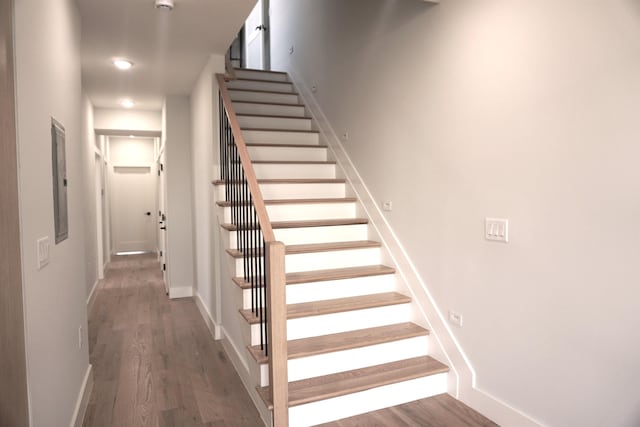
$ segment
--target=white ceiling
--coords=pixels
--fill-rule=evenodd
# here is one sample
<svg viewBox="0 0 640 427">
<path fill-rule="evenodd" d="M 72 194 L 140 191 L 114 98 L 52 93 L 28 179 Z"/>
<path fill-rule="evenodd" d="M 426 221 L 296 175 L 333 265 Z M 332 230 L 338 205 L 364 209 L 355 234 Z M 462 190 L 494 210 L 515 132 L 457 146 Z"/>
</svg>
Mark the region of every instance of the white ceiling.
<svg viewBox="0 0 640 427">
<path fill-rule="evenodd" d="M 175 0 L 175 8 L 170 12 L 155 10 L 154 0 L 77 0 L 82 20 L 82 64 L 83 86 L 95 108 L 121 108 L 118 103 L 122 98 L 129 97 L 136 101 L 136 109 L 160 110 L 164 94 L 189 94 L 199 73 L 211 54 L 224 54 L 257 0 Z M 110 63 L 114 57 L 124 57 L 134 62 L 134 67 L 127 71 L 119 71 Z"/>
</svg>

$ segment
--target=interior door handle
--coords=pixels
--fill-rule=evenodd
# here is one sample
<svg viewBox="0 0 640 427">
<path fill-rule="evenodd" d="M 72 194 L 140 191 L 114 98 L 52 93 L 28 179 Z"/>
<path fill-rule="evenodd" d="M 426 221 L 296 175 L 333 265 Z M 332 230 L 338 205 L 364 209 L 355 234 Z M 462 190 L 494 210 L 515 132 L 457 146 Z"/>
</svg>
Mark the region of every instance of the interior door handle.
<svg viewBox="0 0 640 427">
<path fill-rule="evenodd" d="M 166 226 L 162 226 L 164 227 L 160 227 L 161 230 L 166 230 Z"/>
<path fill-rule="evenodd" d="M 151 212 L 146 212 L 145 215 L 147 216 L 151 216 Z"/>
<path fill-rule="evenodd" d="M 260 25 L 256 27 L 256 30 L 262 30 L 266 31 L 267 29 L 268 28 L 264 25 Z"/>
</svg>

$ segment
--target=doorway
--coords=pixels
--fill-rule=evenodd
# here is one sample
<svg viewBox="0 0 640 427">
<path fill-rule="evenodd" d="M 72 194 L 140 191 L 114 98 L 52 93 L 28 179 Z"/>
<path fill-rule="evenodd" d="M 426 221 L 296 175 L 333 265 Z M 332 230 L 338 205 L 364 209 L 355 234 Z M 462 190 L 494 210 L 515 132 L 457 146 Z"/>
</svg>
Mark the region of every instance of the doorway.
<svg viewBox="0 0 640 427">
<path fill-rule="evenodd" d="M 109 148 L 111 168 L 110 173 L 110 196 L 113 252 L 120 254 L 140 253 L 157 251 L 158 246 L 156 228 L 158 217 L 156 197 L 157 193 L 156 164 L 154 157 L 155 143 L 154 138 L 137 138 L 133 136 L 125 138 L 109 137 Z"/>
<path fill-rule="evenodd" d="M 244 50 L 246 57 L 244 62 L 247 68 L 270 70 L 270 37 L 269 0 L 259 0 L 245 22 L 244 29 L 244 39 L 245 43 Z"/>
</svg>

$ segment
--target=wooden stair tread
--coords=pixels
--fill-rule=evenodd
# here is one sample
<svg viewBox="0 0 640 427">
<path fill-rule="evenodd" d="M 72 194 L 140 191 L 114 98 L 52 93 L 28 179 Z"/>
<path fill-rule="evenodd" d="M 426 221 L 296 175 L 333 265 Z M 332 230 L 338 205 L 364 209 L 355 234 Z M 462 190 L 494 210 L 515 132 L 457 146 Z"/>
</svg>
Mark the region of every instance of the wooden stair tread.
<svg viewBox="0 0 640 427">
<path fill-rule="evenodd" d="M 296 221 L 280 221 L 272 222 L 271 224 L 273 229 L 291 228 L 314 227 L 330 226 L 355 225 L 368 224 L 368 218 L 343 218 L 341 219 L 308 220 Z"/>
<path fill-rule="evenodd" d="M 365 240 L 363 241 L 333 242 L 327 243 L 306 244 L 292 245 L 287 245 L 285 248 L 285 254 L 292 254 L 313 253 L 335 251 L 381 247 L 380 242 Z M 226 252 L 234 258 L 243 258 L 243 252 L 236 249 L 226 249 Z M 252 252 L 249 256 L 255 256 Z"/>
<path fill-rule="evenodd" d="M 302 199 L 276 199 L 264 200 L 265 205 L 274 205 L 297 204 L 308 204 L 331 203 L 352 203 L 357 201 L 357 199 L 352 197 L 347 197 L 343 198 L 324 198 Z M 219 201 L 215 203 L 222 207 L 229 207 L 233 204 L 229 201 Z M 246 203 L 241 204 L 246 206 Z"/>
<path fill-rule="evenodd" d="M 322 149 L 326 149 L 329 147 L 325 145 L 319 145 L 297 144 L 267 144 L 251 143 L 249 144 L 244 144 L 248 147 L 265 147 L 278 148 L 282 147 L 293 148 L 303 148 Z"/>
<path fill-rule="evenodd" d="M 403 323 L 351 331 L 321 336 L 288 341 L 287 345 L 288 351 L 288 359 L 293 359 L 363 347 L 411 338 L 428 335 L 429 331 L 413 323 Z M 263 350 L 258 345 L 248 347 L 250 353 L 259 365 L 267 363 L 268 359 Z"/>
<path fill-rule="evenodd" d="M 278 94 L 291 95 L 298 96 L 298 93 L 294 92 L 271 91 L 267 90 L 251 89 L 233 88 L 229 87 L 228 86 L 227 91 L 251 92 L 263 93 L 274 94 Z M 232 102 L 243 102 L 245 101 L 237 100 L 233 101 L 232 99 Z M 282 82 L 285 83 L 287 82 Z"/>
<path fill-rule="evenodd" d="M 273 118 L 296 119 L 305 120 L 309 120 L 313 119 L 311 117 L 303 116 L 280 115 L 266 114 L 241 113 L 236 113 L 237 118 L 238 117 L 256 117 Z"/>
<path fill-rule="evenodd" d="M 367 390 L 377 387 L 448 372 L 450 368 L 429 356 L 418 357 L 344 372 L 297 381 L 289 383 L 289 407 L 295 406 Z M 259 387 L 258 392 L 271 411 L 272 406 L 269 387 Z"/>
<path fill-rule="evenodd" d="M 405 295 L 394 292 L 388 292 L 359 296 L 317 301 L 287 305 L 287 319 L 293 319 L 360 310 L 409 303 L 412 299 Z M 252 313 L 251 309 L 240 309 L 239 311 L 248 323 L 253 324 L 259 323 L 259 319 Z"/>
<path fill-rule="evenodd" d="M 360 225 L 369 223 L 367 218 L 343 218 L 341 219 L 306 220 L 298 221 L 277 221 L 271 223 L 273 229 L 297 228 L 312 227 L 334 226 L 351 225 Z M 220 226 L 229 231 L 235 231 L 239 228 L 236 224 L 225 223 Z"/>
<path fill-rule="evenodd" d="M 254 72 L 266 73 L 275 74 L 280 74 L 287 75 L 287 72 L 281 71 L 263 70 L 259 69 L 247 68 L 235 68 L 233 69 L 237 72 L 238 71 L 243 72 L 241 71 Z"/>
<path fill-rule="evenodd" d="M 261 79 L 249 78 L 237 78 L 231 81 L 241 81 L 239 82 L 246 81 L 253 82 L 270 83 L 285 84 L 292 85 L 292 82 L 286 81 L 278 81 Z"/>
<path fill-rule="evenodd" d="M 382 265 L 374 265 L 370 266 L 350 267 L 345 268 L 321 270 L 315 270 L 302 272 L 288 273 L 286 276 L 286 284 L 299 284 L 320 281 L 327 281 L 347 279 L 362 277 L 366 277 L 391 274 L 395 274 L 395 269 Z"/>
<path fill-rule="evenodd" d="M 322 164 L 331 165 L 336 164 L 336 161 L 298 161 L 300 160 L 286 161 L 280 160 L 278 161 L 253 161 L 250 163 L 255 164 Z"/>
<path fill-rule="evenodd" d="M 288 273 L 285 278 L 287 285 L 336 280 L 349 279 L 361 277 L 367 277 L 392 274 L 396 273 L 394 268 L 382 265 L 374 265 L 370 266 L 350 267 L 345 268 L 307 271 L 306 272 Z M 243 277 L 235 277 L 231 279 L 236 285 L 242 289 L 247 289 L 251 288 L 251 283 L 246 281 Z M 230 255 L 235 256 L 231 252 Z"/>
<path fill-rule="evenodd" d="M 285 129 L 263 128 L 246 128 L 244 127 L 240 129 L 243 131 L 252 131 L 273 132 L 284 132 L 305 133 L 312 133 L 319 134 L 319 131 L 315 130 L 307 130 Z"/>
<path fill-rule="evenodd" d="M 335 184 L 339 184 L 346 183 L 346 179 L 320 178 L 310 178 L 288 179 L 284 178 L 282 179 L 259 179 L 257 180 L 259 184 Z M 212 184 L 217 185 L 225 185 L 225 181 L 220 179 L 212 181 Z"/>
<path fill-rule="evenodd" d="M 304 104 L 296 103 L 283 103 L 271 102 L 249 101 L 245 101 L 238 100 L 234 101 L 232 101 L 234 104 L 237 103 L 255 104 L 266 105 L 286 106 L 297 107 L 305 107 L 305 105 Z"/>
</svg>

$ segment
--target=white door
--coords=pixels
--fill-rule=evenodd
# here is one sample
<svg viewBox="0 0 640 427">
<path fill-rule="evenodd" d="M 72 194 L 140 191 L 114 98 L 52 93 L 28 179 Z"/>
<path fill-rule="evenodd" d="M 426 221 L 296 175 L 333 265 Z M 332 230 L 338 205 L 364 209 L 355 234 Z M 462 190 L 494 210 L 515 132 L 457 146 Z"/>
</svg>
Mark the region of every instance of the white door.
<svg viewBox="0 0 640 427">
<path fill-rule="evenodd" d="M 111 192 L 112 208 L 113 240 L 116 253 L 131 252 L 151 252 L 156 250 L 156 230 L 157 218 L 155 198 L 156 192 L 156 184 L 155 169 L 150 166 L 114 166 Z"/>
<path fill-rule="evenodd" d="M 245 36 L 246 68 L 270 70 L 269 23 L 269 0 L 259 0 L 245 22 Z"/>
</svg>

